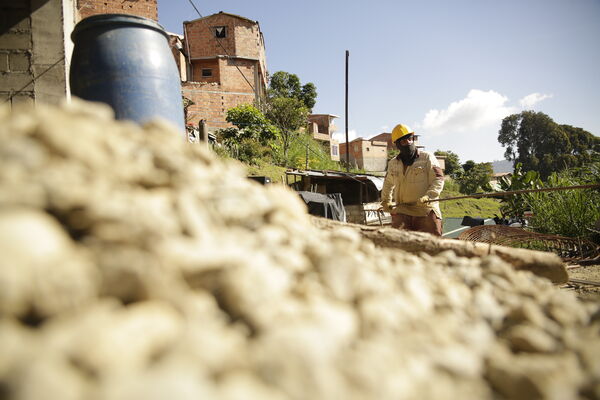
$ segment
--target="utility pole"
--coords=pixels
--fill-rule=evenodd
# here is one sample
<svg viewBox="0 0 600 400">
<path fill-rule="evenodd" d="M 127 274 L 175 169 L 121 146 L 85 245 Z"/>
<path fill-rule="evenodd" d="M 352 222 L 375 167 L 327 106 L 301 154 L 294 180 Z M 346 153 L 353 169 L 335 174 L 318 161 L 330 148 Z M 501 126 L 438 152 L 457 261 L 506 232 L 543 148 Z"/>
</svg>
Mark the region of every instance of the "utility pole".
<svg viewBox="0 0 600 400">
<path fill-rule="evenodd" d="M 346 150 L 346 171 L 349 172 L 350 161 L 349 158 L 349 152 L 348 129 L 348 72 L 349 56 L 349 52 L 350 51 L 346 50 L 345 65 L 345 128 Z"/>
<path fill-rule="evenodd" d="M 305 164 L 305 170 L 308 170 L 309 164 L 309 141 L 307 137 L 306 147 L 306 151 L 305 158 L 306 159 Z"/>
</svg>

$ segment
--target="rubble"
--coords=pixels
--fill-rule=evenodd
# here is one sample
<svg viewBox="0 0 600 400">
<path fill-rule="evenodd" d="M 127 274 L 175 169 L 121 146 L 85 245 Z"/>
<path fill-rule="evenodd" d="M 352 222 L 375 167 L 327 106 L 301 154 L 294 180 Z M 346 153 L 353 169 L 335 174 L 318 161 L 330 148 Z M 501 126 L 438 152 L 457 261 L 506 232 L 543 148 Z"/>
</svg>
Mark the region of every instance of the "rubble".
<svg viewBox="0 0 600 400">
<path fill-rule="evenodd" d="M 296 194 L 276 185 L 264 187 L 245 178 L 245 170 L 236 163 L 219 160 L 206 148 L 185 143 L 169 126 L 156 122 L 142 127 L 113 120 L 110 110 L 101 105 L 76 102 L 58 108 L 0 109 L 0 361 L 0 397 L 19 399 L 45 398 L 118 400 L 135 398 L 220 399 L 407 399 L 600 398 L 600 305 L 583 302 L 541 277 L 515 268 L 495 255 L 465 258 L 448 249 L 433 255 L 377 247 L 352 228 L 317 229 Z"/>
</svg>

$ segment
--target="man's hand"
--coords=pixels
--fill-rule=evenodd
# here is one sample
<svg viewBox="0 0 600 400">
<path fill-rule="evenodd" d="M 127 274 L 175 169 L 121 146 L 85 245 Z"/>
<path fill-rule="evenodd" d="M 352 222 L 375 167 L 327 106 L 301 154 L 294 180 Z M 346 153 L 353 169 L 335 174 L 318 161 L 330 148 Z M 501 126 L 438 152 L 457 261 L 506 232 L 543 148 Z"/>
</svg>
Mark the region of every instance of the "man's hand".
<svg viewBox="0 0 600 400">
<path fill-rule="evenodd" d="M 428 204 L 426 203 L 431 199 L 426 195 L 421 197 L 420 197 L 417 202 L 420 205 Z"/>
<path fill-rule="evenodd" d="M 390 213 L 392 210 L 392 208 L 389 202 L 385 202 L 381 204 L 382 206 L 383 211 L 386 212 Z"/>
</svg>

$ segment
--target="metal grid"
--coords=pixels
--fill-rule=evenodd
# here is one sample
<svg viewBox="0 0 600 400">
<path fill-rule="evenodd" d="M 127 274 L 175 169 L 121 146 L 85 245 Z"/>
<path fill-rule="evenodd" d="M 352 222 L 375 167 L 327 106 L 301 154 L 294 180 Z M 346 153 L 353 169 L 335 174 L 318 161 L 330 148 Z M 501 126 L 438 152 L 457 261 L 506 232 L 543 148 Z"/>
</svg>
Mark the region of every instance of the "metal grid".
<svg viewBox="0 0 600 400">
<path fill-rule="evenodd" d="M 522 248 L 551 252 L 555 253 L 561 257 L 564 261 L 575 262 L 583 260 L 596 258 L 600 256 L 600 247 L 588 240 L 533 232 L 520 228 L 511 227 L 500 225 L 482 225 L 470 228 L 458 236 L 458 240 L 463 240 L 495 244 L 511 247 Z"/>
</svg>

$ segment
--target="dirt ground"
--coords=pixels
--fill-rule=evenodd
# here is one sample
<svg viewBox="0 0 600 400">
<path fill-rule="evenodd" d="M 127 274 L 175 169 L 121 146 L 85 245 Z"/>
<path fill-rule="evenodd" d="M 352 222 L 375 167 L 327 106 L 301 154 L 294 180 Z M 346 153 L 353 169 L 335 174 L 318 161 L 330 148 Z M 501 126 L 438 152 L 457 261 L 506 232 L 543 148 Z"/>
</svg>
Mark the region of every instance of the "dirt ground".
<svg viewBox="0 0 600 400">
<path fill-rule="evenodd" d="M 570 279 L 585 280 L 600 283 L 600 264 L 583 266 L 575 265 L 570 265 L 567 267 Z M 600 286 L 593 285 L 575 282 L 570 282 L 562 288 L 567 290 L 576 292 L 577 296 L 582 299 L 587 300 L 600 302 Z"/>
</svg>

